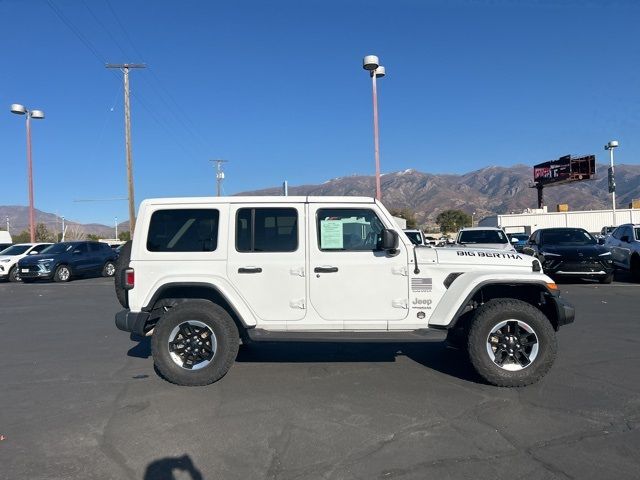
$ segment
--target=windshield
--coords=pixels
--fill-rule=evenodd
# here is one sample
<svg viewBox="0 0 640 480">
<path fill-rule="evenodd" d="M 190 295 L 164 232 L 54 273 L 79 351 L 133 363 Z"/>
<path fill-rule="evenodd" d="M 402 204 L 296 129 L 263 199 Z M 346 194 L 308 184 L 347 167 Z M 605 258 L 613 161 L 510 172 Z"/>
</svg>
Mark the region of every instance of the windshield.
<svg viewBox="0 0 640 480">
<path fill-rule="evenodd" d="M 508 240 L 505 234 L 499 230 L 465 230 L 460 233 L 459 243 L 464 244 L 501 244 L 508 243 Z"/>
<path fill-rule="evenodd" d="M 549 245 L 568 246 L 573 246 L 592 245 L 597 243 L 595 239 L 587 232 L 581 229 L 560 229 L 556 230 L 550 230 L 542 232 L 541 243 Z"/>
<path fill-rule="evenodd" d="M 0 252 L 0 255 L 20 255 L 26 252 L 31 246 L 29 245 L 14 245 Z"/>
<path fill-rule="evenodd" d="M 405 233 L 411 242 L 416 245 L 421 245 L 422 241 L 421 236 L 419 232 L 406 232 L 405 230 Z"/>
<path fill-rule="evenodd" d="M 524 234 L 510 234 L 509 237 L 512 238 L 516 238 L 519 242 L 523 242 L 528 240 L 528 235 Z"/>
<path fill-rule="evenodd" d="M 56 254 L 63 253 L 69 251 L 73 248 L 74 245 L 70 243 L 57 243 L 59 244 L 54 244 L 42 250 L 41 254 Z"/>
</svg>

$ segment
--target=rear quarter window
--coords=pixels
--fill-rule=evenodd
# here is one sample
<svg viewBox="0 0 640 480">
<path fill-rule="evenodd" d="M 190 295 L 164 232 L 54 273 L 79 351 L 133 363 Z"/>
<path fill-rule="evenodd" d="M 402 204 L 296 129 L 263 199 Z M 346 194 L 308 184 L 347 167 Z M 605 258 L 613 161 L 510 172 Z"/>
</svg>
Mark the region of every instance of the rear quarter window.
<svg viewBox="0 0 640 480">
<path fill-rule="evenodd" d="M 147 250 L 153 252 L 211 252 L 217 249 L 218 239 L 219 211 L 215 209 L 169 209 L 165 210 L 158 210 L 153 213 L 150 221 L 147 239 Z"/>
</svg>

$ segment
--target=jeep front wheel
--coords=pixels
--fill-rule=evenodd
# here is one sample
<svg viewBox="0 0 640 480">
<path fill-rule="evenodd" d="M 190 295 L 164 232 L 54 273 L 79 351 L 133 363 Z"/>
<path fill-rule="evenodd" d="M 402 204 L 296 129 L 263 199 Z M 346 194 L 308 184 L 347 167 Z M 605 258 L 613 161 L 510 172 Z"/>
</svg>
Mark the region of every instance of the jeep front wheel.
<svg viewBox="0 0 640 480">
<path fill-rule="evenodd" d="M 481 377 L 490 384 L 505 387 L 518 387 L 535 383 L 549 371 L 555 359 L 557 348 L 555 332 L 549 320 L 540 310 L 525 302 L 514 299 L 493 299 L 479 308 L 471 324 L 467 345 L 471 362 L 474 368 Z"/>
<path fill-rule="evenodd" d="M 163 377 L 173 383 L 186 386 L 199 386 L 214 383 L 227 373 L 237 356 L 239 344 L 239 333 L 234 321 L 222 307 L 205 300 L 192 300 L 177 305 L 164 314 L 155 327 L 152 340 L 152 352 L 155 365 Z"/>
</svg>

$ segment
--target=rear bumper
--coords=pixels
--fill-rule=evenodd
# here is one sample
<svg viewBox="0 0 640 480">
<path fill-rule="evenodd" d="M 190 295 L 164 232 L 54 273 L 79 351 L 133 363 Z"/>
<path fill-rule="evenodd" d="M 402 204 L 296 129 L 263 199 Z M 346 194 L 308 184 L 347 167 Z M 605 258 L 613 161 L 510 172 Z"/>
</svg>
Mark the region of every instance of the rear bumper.
<svg viewBox="0 0 640 480">
<path fill-rule="evenodd" d="M 118 312 L 115 316 L 115 323 L 117 328 L 123 331 L 132 333 L 143 336 L 146 334 L 145 327 L 146 323 L 150 316 L 148 312 L 133 312 L 128 309 L 125 309 Z"/>
</svg>

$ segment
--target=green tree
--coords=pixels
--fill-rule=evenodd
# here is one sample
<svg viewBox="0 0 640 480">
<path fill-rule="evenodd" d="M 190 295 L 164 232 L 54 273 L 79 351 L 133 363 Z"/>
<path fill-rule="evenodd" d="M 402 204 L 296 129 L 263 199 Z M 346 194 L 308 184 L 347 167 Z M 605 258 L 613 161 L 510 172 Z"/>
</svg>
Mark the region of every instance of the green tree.
<svg viewBox="0 0 640 480">
<path fill-rule="evenodd" d="M 471 216 L 460 210 L 450 209 L 452 210 L 446 210 L 440 213 L 436 218 L 436 222 L 440 227 L 441 232 L 445 233 L 448 232 L 454 232 L 464 227 L 471 226 Z"/>
<path fill-rule="evenodd" d="M 35 230 L 35 242 L 49 242 L 54 240 L 54 234 L 48 230 L 47 226 L 43 223 L 37 223 Z"/>
<path fill-rule="evenodd" d="M 118 234 L 118 239 L 122 241 L 127 241 L 131 240 L 131 236 L 129 231 L 123 231 Z"/>
<path fill-rule="evenodd" d="M 86 238 L 88 239 L 86 240 L 97 241 L 100 239 L 100 238 L 101 237 L 95 234 L 87 234 Z"/>
<path fill-rule="evenodd" d="M 411 209 L 407 208 L 397 209 L 391 209 L 390 212 L 393 216 L 405 219 L 407 224 L 407 229 L 417 229 L 418 227 L 417 220 L 415 214 Z"/>
<path fill-rule="evenodd" d="M 20 233 L 12 236 L 12 239 L 14 243 L 25 243 L 30 242 L 30 232 L 26 230 L 25 230 Z"/>
</svg>

